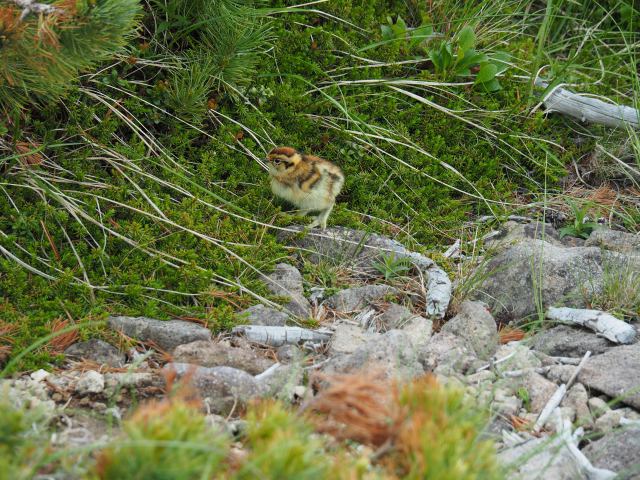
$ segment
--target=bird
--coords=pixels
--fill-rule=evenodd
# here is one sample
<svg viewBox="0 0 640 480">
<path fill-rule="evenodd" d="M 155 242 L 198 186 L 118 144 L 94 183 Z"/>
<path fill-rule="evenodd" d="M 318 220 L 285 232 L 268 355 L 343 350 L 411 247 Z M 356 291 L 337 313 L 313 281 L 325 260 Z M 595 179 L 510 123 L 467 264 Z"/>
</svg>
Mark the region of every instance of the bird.
<svg viewBox="0 0 640 480">
<path fill-rule="evenodd" d="M 344 184 L 344 174 L 338 166 L 331 162 L 316 156 L 303 154 L 291 147 L 275 147 L 267 155 L 268 169 L 271 179 L 271 189 L 275 195 L 289 202 L 301 210 L 302 216 L 314 211 L 320 212 L 308 228 L 313 228 L 318 226 L 322 229 L 326 229 L 328 217 L 333 209 L 336 197 L 340 192 Z"/>
</svg>

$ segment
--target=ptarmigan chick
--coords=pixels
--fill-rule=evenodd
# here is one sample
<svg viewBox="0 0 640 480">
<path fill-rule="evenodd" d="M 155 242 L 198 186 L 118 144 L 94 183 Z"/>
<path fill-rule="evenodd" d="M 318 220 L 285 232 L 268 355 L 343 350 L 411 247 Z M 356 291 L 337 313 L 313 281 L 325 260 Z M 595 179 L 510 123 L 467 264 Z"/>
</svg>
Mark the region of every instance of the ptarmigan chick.
<svg viewBox="0 0 640 480">
<path fill-rule="evenodd" d="M 319 226 L 323 229 L 326 229 L 327 219 L 333 208 L 336 198 L 344 184 L 344 175 L 339 167 L 328 161 L 315 156 L 302 154 L 290 147 L 277 147 L 270 152 L 267 158 L 271 180 L 271 187 L 274 194 L 288 201 L 300 209 L 303 216 L 315 210 L 320 212 L 309 228 Z"/>
</svg>

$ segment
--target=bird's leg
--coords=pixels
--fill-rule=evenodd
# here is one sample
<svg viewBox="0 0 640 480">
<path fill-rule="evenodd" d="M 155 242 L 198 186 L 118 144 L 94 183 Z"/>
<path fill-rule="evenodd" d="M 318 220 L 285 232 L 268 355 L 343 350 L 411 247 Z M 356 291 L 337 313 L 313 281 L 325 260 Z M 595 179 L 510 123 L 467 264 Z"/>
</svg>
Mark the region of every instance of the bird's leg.
<svg viewBox="0 0 640 480">
<path fill-rule="evenodd" d="M 326 229 L 327 225 L 327 220 L 333 208 L 334 204 L 333 202 L 329 207 L 322 211 L 317 217 L 314 223 L 315 223 L 319 224 L 322 230 Z"/>
</svg>

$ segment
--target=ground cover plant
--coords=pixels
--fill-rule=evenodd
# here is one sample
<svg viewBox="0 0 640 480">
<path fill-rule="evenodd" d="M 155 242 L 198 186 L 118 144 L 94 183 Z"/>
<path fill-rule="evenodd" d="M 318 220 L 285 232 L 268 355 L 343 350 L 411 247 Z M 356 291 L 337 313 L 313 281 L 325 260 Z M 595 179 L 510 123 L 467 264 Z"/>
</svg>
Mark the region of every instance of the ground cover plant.
<svg viewBox="0 0 640 480">
<path fill-rule="evenodd" d="M 302 219 L 270 193 L 263 157 L 275 145 L 289 145 L 334 161 L 345 171 L 346 185 L 329 223 L 386 234 L 436 258 L 454 277 L 458 267 L 440 255 L 461 236 L 464 253 L 474 254 L 478 239 L 493 223 L 474 223 L 482 215 L 500 219 L 511 213 L 561 219 L 562 234 L 583 238 L 595 228 L 597 216 L 635 233 L 640 221 L 638 190 L 640 141 L 636 131 L 607 130 L 545 113 L 539 105 L 545 90 L 533 85 L 538 75 L 550 83 L 547 91 L 559 85 L 639 107 L 637 6 L 630 0 L 564 1 L 338 0 L 300 3 L 278 0 L 153 1 L 105 0 L 51 3 L 57 12 L 24 12 L 15 1 L 0 1 L 0 369 L 9 364 L 3 375 L 57 365 L 70 341 L 98 336 L 125 343 L 103 327 L 108 314 L 191 319 L 221 333 L 241 321 L 235 313 L 259 300 L 276 302 L 259 279 L 292 253 L 276 240 L 276 232 Z M 304 265 L 303 274 L 333 289 L 347 284 L 339 268 Z M 609 305 L 621 290 L 635 292 L 636 276 L 612 274 L 599 304 Z M 375 266 L 386 280 L 402 277 L 407 267 L 391 257 Z M 638 313 L 637 294 L 625 306 L 610 305 L 626 316 Z M 401 474 L 418 477 L 413 465 L 403 465 Z M 302 437 L 310 433 L 292 420 L 292 427 Z M 77 332 L 56 341 L 60 332 Z M 107 464 L 98 476 L 109 478 Z M 240 468 L 233 475 L 251 476 Z"/>
</svg>

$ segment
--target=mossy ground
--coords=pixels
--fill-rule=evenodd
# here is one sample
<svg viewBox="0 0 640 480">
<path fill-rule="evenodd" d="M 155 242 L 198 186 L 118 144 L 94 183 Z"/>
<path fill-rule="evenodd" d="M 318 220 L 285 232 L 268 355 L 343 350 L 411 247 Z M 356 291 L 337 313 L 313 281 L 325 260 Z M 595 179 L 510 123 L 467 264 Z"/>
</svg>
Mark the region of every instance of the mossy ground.
<svg viewBox="0 0 640 480">
<path fill-rule="evenodd" d="M 74 184 L 60 186 L 112 232 L 86 220 L 77 221 L 63 208 L 64 196 L 42 198 L 31 189 L 4 184 L 0 202 L 0 245 L 15 252 L 15 242 L 27 252 L 46 259 L 56 269 L 54 282 L 27 271 L 13 260 L 0 255 L 0 321 L 19 326 L 13 337 L 14 354 L 50 332 L 51 321 L 62 318 L 78 323 L 101 320 L 111 313 L 167 318 L 178 315 L 203 318 L 216 331 L 234 324 L 234 312 L 255 302 L 246 290 L 267 295 L 254 269 L 265 271 L 292 254 L 276 242 L 273 230 L 238 217 L 248 217 L 262 223 L 283 226 L 298 220 L 286 212 L 287 206 L 272 197 L 264 169 L 244 152 L 248 150 L 259 156 L 273 143 L 292 146 L 335 161 L 346 173 L 346 185 L 329 223 L 394 235 L 411 246 L 442 251 L 464 231 L 463 224 L 478 215 L 510 211 L 509 202 L 521 203 L 523 197 L 535 199 L 541 183 L 551 189 L 566 172 L 565 166 L 591 149 L 592 142 L 573 143 L 574 127 L 562 118 L 528 114 L 531 104 L 528 83 L 515 78 L 523 72 L 513 67 L 501 81 L 504 90 L 489 95 L 469 85 L 452 88 L 456 95 L 421 94 L 454 112 L 469 109 L 468 100 L 484 111 L 501 113 L 473 117 L 483 127 L 497 129 L 493 137 L 443 112 L 393 93 L 387 87 L 338 86 L 328 72 L 355 65 L 351 54 L 379 39 L 379 26 L 392 14 L 436 24 L 449 35 L 453 24 L 443 25 L 416 2 L 374 2 L 367 0 L 340 0 L 317 6 L 344 21 L 307 11 L 274 14 L 271 25 L 275 45 L 263 58 L 246 96 L 258 106 L 257 110 L 225 92 L 212 93 L 208 105 L 214 109 L 195 130 L 173 116 L 164 82 L 168 76 L 165 70 L 139 67 L 152 53 L 146 33 L 131 41 L 133 62 L 121 62 L 84 82 L 62 103 L 30 111 L 21 125 L 43 145 L 43 150 Z M 434 158 L 402 145 L 381 145 L 412 168 L 386 157 L 385 161 L 345 132 L 354 125 L 340 122 L 340 129 L 330 129 L 318 118 L 339 116 L 345 112 L 364 124 L 378 125 L 412 140 Z M 361 53 L 391 66 L 350 69 L 342 80 L 379 79 L 407 76 L 408 70 L 397 63 L 413 55 L 399 42 Z M 516 59 L 531 58 L 536 52 L 535 28 L 500 45 Z M 42 347 L 25 357 L 15 368 L 32 369 L 56 360 L 56 355 Z M 154 155 L 124 119 L 136 119 L 159 143 Z M 129 159 L 140 171 L 118 169 L 118 156 Z M 194 198 L 157 182 L 158 177 L 199 196 Z M 147 250 L 164 252 L 165 259 L 180 258 L 179 266 L 171 266 Z M 431 70 L 411 70 L 412 76 L 432 81 Z M 88 91 L 100 92 L 109 98 L 104 104 L 88 96 Z M 80 327 L 81 338 L 93 335 L 101 327 Z M 98 289 L 79 285 L 73 277 L 85 278 Z M 114 232 L 136 241 L 135 247 L 118 239 Z M 27 169 L 12 184 L 28 179 L 32 173 Z M 212 238 L 226 249 L 195 235 L 194 231 Z M 157 151 L 168 153 L 183 172 Z M 161 219 L 149 200 L 165 215 L 168 222 Z M 220 278 L 231 279 L 236 285 L 222 285 Z M 273 1 L 271 7 L 285 7 L 284 2 Z M 113 112 L 118 108 L 125 112 L 123 119 Z M 473 191 L 479 199 L 460 193 Z M 132 179 L 146 194 L 132 186 Z"/>
</svg>

